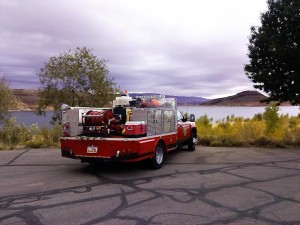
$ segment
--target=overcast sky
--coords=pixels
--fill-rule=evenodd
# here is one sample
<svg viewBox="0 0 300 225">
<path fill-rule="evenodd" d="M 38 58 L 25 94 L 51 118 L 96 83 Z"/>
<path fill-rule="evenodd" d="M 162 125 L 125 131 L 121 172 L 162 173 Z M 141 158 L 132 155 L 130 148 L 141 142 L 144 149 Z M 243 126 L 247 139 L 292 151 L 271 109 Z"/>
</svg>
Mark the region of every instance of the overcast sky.
<svg viewBox="0 0 300 225">
<path fill-rule="evenodd" d="M 127 89 L 131 92 L 154 92 L 158 93 L 191 96 L 198 96 L 211 98 L 230 95 L 247 90 L 253 90 L 253 85 L 243 71 L 244 64 L 248 63 L 247 50 L 248 38 L 250 34 L 250 26 L 260 26 L 260 14 L 268 9 L 266 0 L 83 0 L 50 0 L 46 1 L 36 0 L 0 0 L 0 75 L 5 76 L 12 88 L 39 88 L 39 81 L 36 73 L 50 57 L 77 47 L 85 47 L 93 49 L 93 53 L 101 59 L 106 59 L 110 77 L 114 77 L 115 81 L 122 90 Z"/>
</svg>

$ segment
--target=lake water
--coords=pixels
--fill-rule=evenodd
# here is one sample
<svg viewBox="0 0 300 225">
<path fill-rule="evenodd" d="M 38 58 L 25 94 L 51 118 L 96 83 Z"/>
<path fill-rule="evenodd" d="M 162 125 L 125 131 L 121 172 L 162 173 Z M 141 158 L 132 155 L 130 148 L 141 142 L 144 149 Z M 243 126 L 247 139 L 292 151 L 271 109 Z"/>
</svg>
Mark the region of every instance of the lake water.
<svg viewBox="0 0 300 225">
<path fill-rule="evenodd" d="M 33 124 L 37 123 L 39 127 L 48 127 L 52 126 L 50 123 L 52 115 L 53 115 L 53 111 L 46 112 L 46 114 L 44 115 L 38 115 L 34 112 L 26 111 L 14 111 L 16 112 L 12 112 L 11 116 L 16 118 L 16 121 L 19 125 L 19 123 L 23 123 L 28 126 Z"/>
<path fill-rule="evenodd" d="M 234 114 L 235 117 L 252 118 L 255 114 L 259 113 L 263 113 L 265 109 L 264 107 L 231 107 L 233 106 L 228 107 L 214 106 L 215 107 L 209 106 L 179 106 L 178 109 L 183 112 L 187 112 L 190 114 L 195 114 L 196 118 L 198 118 L 206 114 L 209 118 L 213 118 L 214 121 L 221 120 L 226 117 Z M 16 118 L 17 123 L 23 123 L 26 125 L 30 125 L 34 123 L 37 123 L 39 127 L 44 127 L 42 126 L 48 127 L 52 126 L 50 123 L 53 112 L 46 112 L 46 116 L 39 116 L 33 112 L 16 111 L 12 113 L 12 116 Z M 299 106 L 281 106 L 278 114 L 287 114 L 291 116 L 297 116 L 300 112 Z"/>
</svg>

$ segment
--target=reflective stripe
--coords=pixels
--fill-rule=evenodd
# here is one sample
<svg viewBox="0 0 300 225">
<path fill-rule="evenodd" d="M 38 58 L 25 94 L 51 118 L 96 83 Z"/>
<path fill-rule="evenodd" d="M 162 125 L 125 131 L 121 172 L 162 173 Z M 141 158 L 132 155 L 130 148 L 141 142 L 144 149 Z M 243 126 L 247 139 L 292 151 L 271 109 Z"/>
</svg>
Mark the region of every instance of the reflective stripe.
<svg viewBox="0 0 300 225">
<path fill-rule="evenodd" d="M 155 139 L 152 139 L 148 140 L 140 141 L 140 143 L 144 143 L 151 142 L 155 141 Z"/>
</svg>

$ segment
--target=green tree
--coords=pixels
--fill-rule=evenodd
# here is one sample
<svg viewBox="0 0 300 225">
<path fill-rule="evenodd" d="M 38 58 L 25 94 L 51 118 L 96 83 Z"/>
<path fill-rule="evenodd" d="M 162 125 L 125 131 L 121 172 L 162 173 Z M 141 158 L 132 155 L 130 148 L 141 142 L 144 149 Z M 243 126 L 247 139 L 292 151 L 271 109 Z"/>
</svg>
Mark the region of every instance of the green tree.
<svg viewBox="0 0 300 225">
<path fill-rule="evenodd" d="M 244 69 L 249 79 L 254 83 L 254 87 L 264 91 L 270 96 L 268 100 L 270 101 L 274 100 L 280 102 L 289 101 L 293 104 L 296 105 L 300 103 L 300 22 L 300 0 L 267 0 L 268 10 L 264 13 L 261 14 L 261 27 L 251 27 L 251 34 L 249 38 L 248 51 L 248 56 L 250 60 L 249 64 L 245 65 Z"/>
<path fill-rule="evenodd" d="M 279 126 L 279 114 L 278 116 L 279 107 L 275 105 L 271 105 L 273 106 L 268 106 L 265 108 L 265 112 L 263 113 L 263 117 L 266 122 L 266 133 L 268 134 L 272 134 Z"/>
<path fill-rule="evenodd" d="M 0 78 L 0 117 L 0 122 L 3 122 L 9 114 L 9 110 L 13 109 L 14 108 L 16 103 L 14 94 L 13 93 L 5 79 L 4 77 Z"/>
<path fill-rule="evenodd" d="M 50 58 L 48 62 L 37 73 L 42 87 L 40 90 L 40 96 L 38 110 L 40 113 L 44 111 L 47 106 L 53 106 L 55 111 L 53 121 L 59 119 L 59 113 L 60 105 L 64 103 L 70 106 L 79 106 L 102 107 L 108 104 L 108 102 L 114 99 L 114 95 L 118 90 L 112 78 L 108 78 L 108 74 L 109 72 L 105 64 L 106 61 L 98 59 L 92 52 L 93 51 L 84 47 L 82 48 L 77 48 L 73 53 L 70 49 L 69 51 Z"/>
</svg>

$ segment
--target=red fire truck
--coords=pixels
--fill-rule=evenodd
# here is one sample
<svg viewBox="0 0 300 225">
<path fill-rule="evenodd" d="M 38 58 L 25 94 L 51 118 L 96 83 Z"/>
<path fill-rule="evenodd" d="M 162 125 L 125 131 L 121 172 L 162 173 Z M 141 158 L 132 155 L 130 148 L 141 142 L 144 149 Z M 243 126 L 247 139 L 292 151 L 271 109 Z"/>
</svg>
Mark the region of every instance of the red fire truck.
<svg viewBox="0 0 300 225">
<path fill-rule="evenodd" d="M 130 162 L 139 161 L 148 159 L 153 169 L 159 169 L 163 165 L 166 153 L 176 150 L 180 146 L 187 145 L 187 150 L 194 151 L 197 140 L 197 130 L 195 124 L 195 117 L 192 113 L 188 121 L 177 108 L 176 99 L 172 98 L 165 98 L 161 96 L 140 96 L 133 99 L 127 95 L 117 97 L 113 102 L 113 108 L 71 107 L 64 107 L 62 114 L 62 125 L 61 152 L 63 157 L 75 159 L 79 159 L 83 162 L 113 161 Z"/>
</svg>

